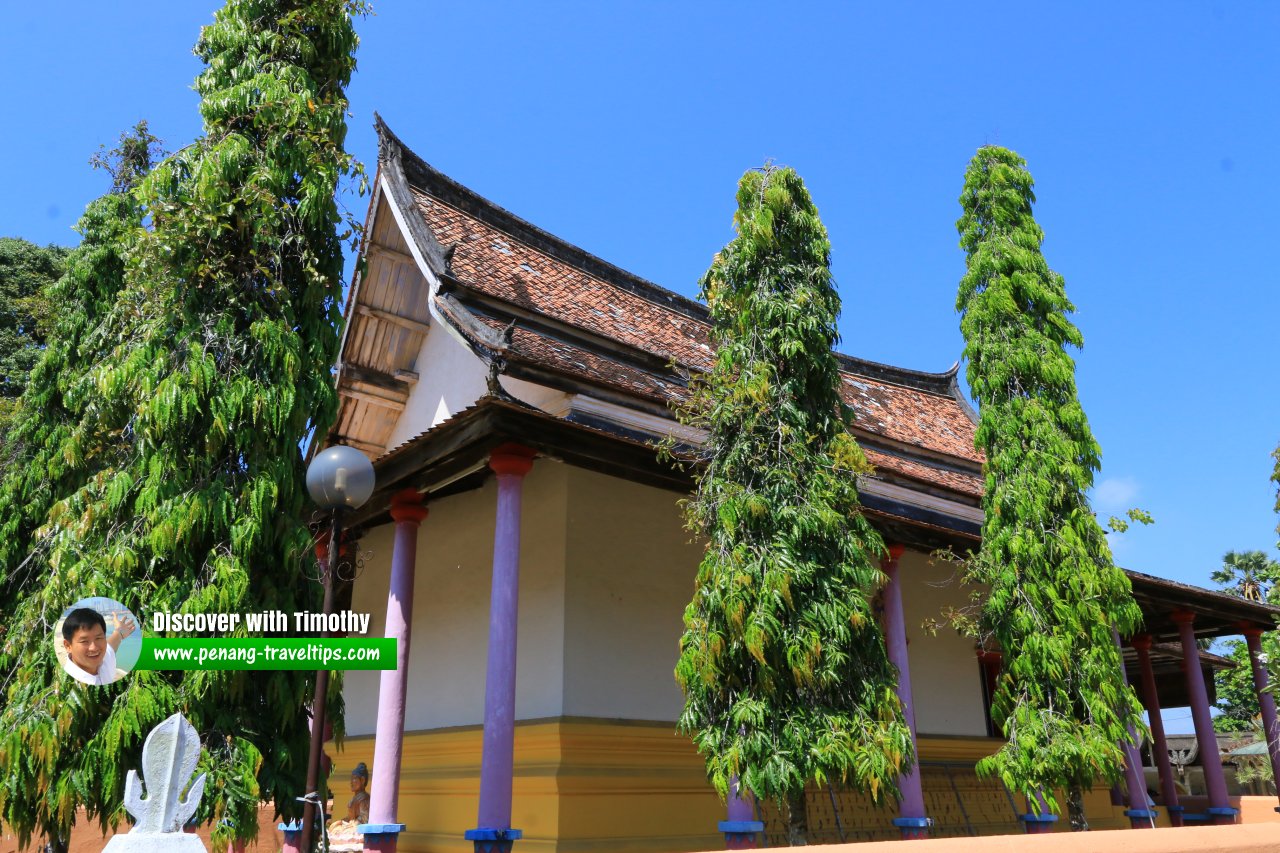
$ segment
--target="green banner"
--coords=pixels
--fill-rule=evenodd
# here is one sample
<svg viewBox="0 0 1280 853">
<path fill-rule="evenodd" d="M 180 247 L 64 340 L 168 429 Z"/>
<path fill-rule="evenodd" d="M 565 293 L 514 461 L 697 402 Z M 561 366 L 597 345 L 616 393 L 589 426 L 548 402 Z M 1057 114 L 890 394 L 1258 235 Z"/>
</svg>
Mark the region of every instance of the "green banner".
<svg viewBox="0 0 1280 853">
<path fill-rule="evenodd" d="M 395 638 L 168 638 L 143 636 L 140 656 L 134 669 L 144 670 L 395 670 L 397 651 Z"/>
</svg>

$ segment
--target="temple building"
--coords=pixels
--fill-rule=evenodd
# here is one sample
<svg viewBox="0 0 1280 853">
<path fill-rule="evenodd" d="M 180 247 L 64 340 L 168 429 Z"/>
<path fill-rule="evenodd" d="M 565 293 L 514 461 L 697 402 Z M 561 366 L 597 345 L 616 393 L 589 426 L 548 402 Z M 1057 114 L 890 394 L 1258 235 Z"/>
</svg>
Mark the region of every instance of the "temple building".
<svg viewBox="0 0 1280 853">
<path fill-rule="evenodd" d="M 379 483 L 373 497 L 352 519 L 361 569 L 349 593 L 351 610 L 372 614 L 371 634 L 399 637 L 400 669 L 345 675 L 346 732 L 340 748 L 330 745 L 338 780 L 360 761 L 372 768 L 365 849 L 414 851 L 522 850 L 532 851 L 691 851 L 780 842 L 783 827 L 772 804 L 718 799 L 689 740 L 674 729 L 683 701 L 672 670 L 701 551 L 685 528 L 679 501 L 691 491 L 691 475 L 659 459 L 654 444 L 669 435 L 693 445 L 702 437 L 675 421 L 668 406 L 686 393 L 685 377 L 712 364 L 706 309 L 554 237 L 439 173 L 410 151 L 379 121 L 379 163 L 358 274 L 350 290 L 337 375 L 341 404 L 337 421 L 317 445 L 348 444 L 373 459 Z M 902 780 L 903 800 L 877 804 L 831 785 L 808 796 L 815 841 L 1002 833 L 1065 828 L 974 771 L 974 761 L 998 749 L 987 706 L 1000 655 L 945 627 L 931 632 L 925 625 L 969 600 L 954 565 L 932 556 L 943 547 L 962 554 L 979 543 L 983 460 L 973 447 L 975 416 L 957 386 L 956 368 L 929 374 L 840 355 L 842 394 L 856 412 L 855 434 L 876 471 L 859 483 L 864 508 L 890 545 L 880 612 L 903 703 L 913 718 L 920 764 Z M 1202 744 L 1210 738 L 1211 668 L 1224 662 L 1199 652 L 1196 639 L 1272 629 L 1278 609 L 1131 572 L 1146 631 L 1124 641 L 1129 676 L 1150 708 L 1191 705 Z M 1090 792 L 1085 808 L 1097 828 L 1238 819 L 1219 762 L 1203 761 L 1206 795 L 1181 801 L 1158 725 L 1150 787 L 1135 749 L 1127 786 Z"/>
</svg>

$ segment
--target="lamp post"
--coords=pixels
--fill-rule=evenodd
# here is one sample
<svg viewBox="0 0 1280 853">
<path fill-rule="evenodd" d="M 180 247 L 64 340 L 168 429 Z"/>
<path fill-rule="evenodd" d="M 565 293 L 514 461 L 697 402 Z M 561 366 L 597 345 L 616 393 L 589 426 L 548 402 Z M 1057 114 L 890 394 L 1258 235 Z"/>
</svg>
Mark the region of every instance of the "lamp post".
<svg viewBox="0 0 1280 853">
<path fill-rule="evenodd" d="M 331 519 L 327 566 L 321 566 L 321 581 L 324 589 L 323 612 L 326 616 L 333 612 L 335 591 L 334 582 L 340 559 L 343 513 L 358 508 L 370 498 L 374 487 L 375 474 L 372 464 L 363 453 L 351 447 L 338 445 L 320 452 L 309 464 L 306 475 L 306 486 L 312 499 L 322 511 L 330 511 Z M 312 709 L 312 722 L 300 847 L 302 853 L 311 853 L 317 805 L 323 803 L 319 776 L 324 737 L 326 703 L 329 673 L 327 669 L 317 670 Z"/>
</svg>

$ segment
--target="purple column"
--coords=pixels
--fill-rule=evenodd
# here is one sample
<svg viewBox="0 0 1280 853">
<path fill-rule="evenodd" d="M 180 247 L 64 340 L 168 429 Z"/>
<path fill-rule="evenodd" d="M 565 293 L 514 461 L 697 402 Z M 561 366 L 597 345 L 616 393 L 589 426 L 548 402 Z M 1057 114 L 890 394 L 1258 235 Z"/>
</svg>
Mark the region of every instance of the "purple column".
<svg viewBox="0 0 1280 853">
<path fill-rule="evenodd" d="M 1026 801 L 1028 812 L 1018 817 L 1024 824 L 1024 829 L 1027 834 L 1048 834 L 1055 831 L 1055 825 L 1058 820 L 1056 815 L 1052 814 L 1041 792 L 1036 792 L 1034 803 L 1029 800 Z"/>
<path fill-rule="evenodd" d="M 380 853 L 395 853 L 399 833 L 406 827 L 397 820 L 408 674 L 418 529 L 428 514 L 421 494 L 412 488 L 392 496 L 390 513 L 395 525 L 395 532 L 384 636 L 397 639 L 396 669 L 381 672 L 371 785 L 369 823 L 358 827 L 364 835 L 365 850 Z"/>
<path fill-rule="evenodd" d="M 1274 695 L 1268 689 L 1269 673 L 1261 658 L 1261 635 L 1264 629 L 1254 626 L 1244 626 L 1242 632 L 1245 636 L 1252 668 L 1254 684 L 1258 700 L 1273 773 L 1273 779 L 1280 780 L 1280 725 L 1278 725 Z"/>
<path fill-rule="evenodd" d="M 731 850 L 757 849 L 757 835 L 764 830 L 764 823 L 756 819 L 753 802 L 742 795 L 738 777 L 732 777 L 726 799 L 727 807 L 727 820 L 719 822 L 719 829 L 725 835 L 726 849 Z"/>
<path fill-rule="evenodd" d="M 1191 702 L 1192 715 L 1208 793 L 1209 807 L 1207 811 L 1215 825 L 1233 824 L 1238 810 L 1230 806 L 1215 732 L 1212 723 L 1206 687 L 1193 628 L 1194 614 L 1187 611 L 1175 611 L 1171 617 L 1178 625 L 1183 651 L 1183 664 Z"/>
<path fill-rule="evenodd" d="M 497 475 L 498 487 L 486 680 L 484 729 L 477 828 L 466 832 L 464 837 L 473 841 L 476 853 L 508 853 L 522 832 L 511 827 L 516 676 L 518 580 L 522 484 L 532 466 L 534 450 L 515 444 L 504 444 L 491 453 L 490 467 Z"/>
<path fill-rule="evenodd" d="M 882 568 L 888 579 L 883 591 L 883 627 L 889 660 L 898 670 L 897 691 L 911 733 L 913 748 L 917 753 L 912 769 L 898 777 L 901 794 L 900 816 L 893 821 L 905 839 L 927 838 L 931 821 L 926 815 L 919 769 L 916 728 L 902 600 L 901 584 L 898 571 L 898 562 L 905 550 L 904 545 L 892 544 L 888 546 L 888 557 L 882 561 Z"/>
<path fill-rule="evenodd" d="M 1122 744 L 1126 757 L 1125 774 L 1128 791 L 1129 808 L 1125 811 L 1133 829 L 1154 828 L 1154 820 L 1157 815 L 1149 806 L 1144 774 L 1135 729 L 1130 725 L 1129 730 L 1130 741 Z M 1113 626 L 1113 637 L 1117 652 L 1120 670 L 1125 687 L 1129 688 L 1129 683 L 1123 657 L 1123 646 L 1117 629 Z"/>
<path fill-rule="evenodd" d="M 1182 814 L 1184 810 L 1180 804 L 1170 761 L 1154 674 L 1150 657 L 1151 637 L 1147 633 L 1131 638 L 1131 645 L 1135 650 L 1139 664 L 1143 701 L 1149 716 L 1152 736 L 1152 755 L 1159 772 L 1161 795 L 1172 826 L 1179 827 L 1183 825 Z"/>
</svg>

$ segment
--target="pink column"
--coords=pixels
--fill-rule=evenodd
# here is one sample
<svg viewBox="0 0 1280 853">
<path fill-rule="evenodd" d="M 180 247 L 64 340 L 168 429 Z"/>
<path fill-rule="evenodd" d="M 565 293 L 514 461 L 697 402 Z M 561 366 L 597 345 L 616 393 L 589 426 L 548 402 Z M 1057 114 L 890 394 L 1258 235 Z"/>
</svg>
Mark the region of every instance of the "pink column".
<svg viewBox="0 0 1280 853">
<path fill-rule="evenodd" d="M 1131 725 L 1128 730 L 1132 742 L 1121 743 L 1125 756 L 1125 776 L 1127 785 L 1129 808 L 1124 812 L 1130 819 L 1132 829 L 1154 828 L 1155 811 L 1149 808 L 1145 777 L 1135 730 Z M 1118 656 L 1122 678 L 1125 688 L 1130 687 L 1123 659 L 1123 646 L 1117 629 L 1113 626 L 1113 637 Z"/>
<path fill-rule="evenodd" d="M 1135 650 L 1139 662 L 1141 691 L 1144 704 L 1150 718 L 1150 727 L 1152 735 L 1152 755 L 1159 772 L 1161 795 L 1172 826 L 1179 827 L 1183 825 L 1182 814 L 1184 810 L 1180 804 L 1170 761 L 1154 674 L 1150 657 L 1151 637 L 1146 633 L 1132 638 L 1130 644 Z"/>
<path fill-rule="evenodd" d="M 764 830 L 764 823 L 756 819 L 753 803 L 746 797 L 742 796 L 738 778 L 734 777 L 731 781 L 726 801 L 727 807 L 727 819 L 719 823 L 719 829 L 725 835 L 726 849 L 731 850 L 756 849 L 758 834 Z"/>
<path fill-rule="evenodd" d="M 504 444 L 491 453 L 490 466 L 497 476 L 498 487 L 486 680 L 485 710 L 477 829 L 466 831 L 465 838 L 473 841 L 476 853 L 509 853 L 515 840 L 521 837 L 521 830 L 511 828 L 516 678 L 518 580 L 522 487 L 524 478 L 531 469 L 535 451 L 517 444 Z"/>
<path fill-rule="evenodd" d="M 1269 681 L 1269 673 L 1261 658 L 1261 635 L 1264 629 L 1254 626 L 1242 626 L 1242 632 L 1245 636 L 1252 668 L 1253 679 L 1261 714 L 1264 733 L 1268 747 L 1273 774 L 1273 779 L 1280 780 L 1280 725 L 1277 721 L 1276 705 L 1273 693 L 1267 689 Z M 1276 783 L 1280 792 L 1280 782 Z"/>
<path fill-rule="evenodd" d="M 1206 687 L 1193 628 L 1194 614 L 1188 611 L 1177 611 L 1170 615 L 1178 625 L 1183 651 L 1183 664 L 1191 702 L 1191 708 L 1208 794 L 1209 806 L 1207 812 L 1215 825 L 1233 824 L 1238 810 L 1230 806 L 1215 732 L 1212 723 Z"/>
<path fill-rule="evenodd" d="M 897 690 L 911 734 L 914 750 L 917 739 L 902 599 L 901 585 L 897 564 L 906 548 L 901 544 L 890 544 L 888 548 L 888 557 L 882 560 L 882 568 L 888 579 L 883 591 L 883 627 L 888 657 L 898 672 Z M 901 794 L 900 816 L 892 821 L 899 828 L 904 839 L 927 838 L 931 820 L 926 816 L 917 755 L 912 769 L 898 777 Z"/>
<path fill-rule="evenodd" d="M 395 529 L 384 636 L 397 639 L 396 669 L 381 671 L 370 796 L 369 823 L 358 828 L 364 835 L 364 850 L 380 853 L 395 853 L 399 833 L 406 828 L 398 819 L 398 794 L 401 771 L 418 530 L 428 514 L 421 494 L 412 488 L 393 495 L 390 512 Z"/>
<path fill-rule="evenodd" d="M 301 821 L 291 821 L 288 823 L 278 823 L 277 828 L 283 835 L 282 853 L 300 853 L 301 847 Z"/>
</svg>

